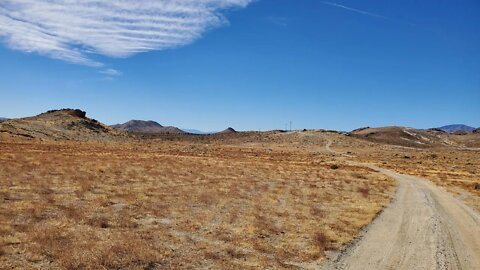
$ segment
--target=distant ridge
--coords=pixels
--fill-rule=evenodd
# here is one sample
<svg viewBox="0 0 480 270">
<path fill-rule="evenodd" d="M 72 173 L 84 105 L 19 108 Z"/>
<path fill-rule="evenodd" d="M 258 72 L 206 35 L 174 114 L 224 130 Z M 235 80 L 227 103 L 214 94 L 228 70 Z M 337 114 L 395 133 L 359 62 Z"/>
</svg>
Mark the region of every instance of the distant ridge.
<svg viewBox="0 0 480 270">
<path fill-rule="evenodd" d="M 473 131 L 476 129 L 473 127 L 461 124 L 451 124 L 453 125 L 448 125 L 436 128 L 443 131 L 444 131 L 448 133 L 458 133 L 458 134 L 474 132 Z"/>
<path fill-rule="evenodd" d="M 363 130 L 370 129 L 370 128 L 368 125 L 367 127 L 363 127 L 355 129 L 351 131 L 352 133 L 359 132 Z"/>
<path fill-rule="evenodd" d="M 443 130 L 438 128 L 431 128 L 429 129 L 428 130 L 428 131 L 432 131 L 444 133 L 449 133 Z"/>
<path fill-rule="evenodd" d="M 112 125 L 111 127 L 122 131 L 136 133 L 145 133 L 152 134 L 159 133 L 178 134 L 182 134 L 186 133 L 186 132 L 176 127 L 170 126 L 163 126 L 158 123 L 154 121 L 135 120 L 131 120 L 122 124 Z"/>
<path fill-rule="evenodd" d="M 0 117 L 0 121 L 5 121 L 10 119 L 6 118 Z"/>
<path fill-rule="evenodd" d="M 194 129 L 192 129 L 182 128 L 181 130 L 187 133 L 194 134 L 204 135 L 213 134 L 217 132 L 210 132 L 202 131 Z"/>
</svg>

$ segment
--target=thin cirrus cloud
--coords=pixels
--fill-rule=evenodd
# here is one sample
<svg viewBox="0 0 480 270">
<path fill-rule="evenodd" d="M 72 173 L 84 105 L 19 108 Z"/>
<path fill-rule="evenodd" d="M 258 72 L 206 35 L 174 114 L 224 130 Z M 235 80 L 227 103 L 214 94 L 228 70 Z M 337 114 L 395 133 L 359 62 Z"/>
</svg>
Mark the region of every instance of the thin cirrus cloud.
<svg viewBox="0 0 480 270">
<path fill-rule="evenodd" d="M 201 37 L 203 32 L 228 22 L 221 12 L 233 8 L 244 8 L 254 0 L 118 0 L 114 1 L 96 0 L 1 0 L 0 5 L 0 37 L 2 42 L 13 49 L 42 55 L 76 64 L 98 67 L 105 65 L 94 59 L 96 55 L 118 58 L 125 58 L 138 53 L 172 48 L 188 44 Z M 105 69 L 101 73 L 112 76 L 122 75 L 119 71 L 112 69 Z"/>
<path fill-rule="evenodd" d="M 122 72 L 119 71 L 115 69 L 110 68 L 106 69 L 105 69 L 99 72 L 105 75 L 112 76 L 118 76 L 122 75 Z"/>
<path fill-rule="evenodd" d="M 332 2 L 326 1 L 320 1 L 322 4 L 327 5 L 334 7 L 340 8 L 346 10 L 360 14 L 373 17 L 384 19 L 387 19 L 387 17 L 373 13 L 366 11 L 350 7 L 340 4 Z"/>
</svg>

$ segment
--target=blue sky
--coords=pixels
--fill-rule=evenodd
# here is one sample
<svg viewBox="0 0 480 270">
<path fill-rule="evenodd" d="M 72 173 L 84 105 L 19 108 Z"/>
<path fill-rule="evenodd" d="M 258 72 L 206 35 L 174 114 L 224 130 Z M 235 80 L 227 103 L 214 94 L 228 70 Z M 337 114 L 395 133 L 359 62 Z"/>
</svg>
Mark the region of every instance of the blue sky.
<svg viewBox="0 0 480 270">
<path fill-rule="evenodd" d="M 363 126 L 401 125 L 424 128 L 456 123 L 480 127 L 480 2 L 473 0 L 334 1 L 306 0 L 206 0 L 205 6 L 178 0 L 178 5 L 165 6 L 163 1 L 144 0 L 136 1 L 150 6 L 149 25 L 131 25 L 138 21 L 136 16 L 146 16 L 139 6 L 115 7 L 94 5 L 87 8 L 98 10 L 94 30 L 90 21 L 74 20 L 87 7 L 68 5 L 50 8 L 45 0 L 5 0 L 0 9 L 0 117 L 24 117 L 57 108 L 79 108 L 87 111 L 88 115 L 108 124 L 125 122 L 131 119 L 155 120 L 162 124 L 204 130 L 221 130 L 228 126 L 241 130 L 257 130 L 282 129 L 291 120 L 295 129 L 318 128 L 348 130 Z M 125 36 L 124 31 L 114 31 L 105 24 L 105 16 L 115 14 L 115 24 L 142 31 L 140 38 L 137 34 Z M 161 15 L 168 23 L 157 21 Z"/>
</svg>

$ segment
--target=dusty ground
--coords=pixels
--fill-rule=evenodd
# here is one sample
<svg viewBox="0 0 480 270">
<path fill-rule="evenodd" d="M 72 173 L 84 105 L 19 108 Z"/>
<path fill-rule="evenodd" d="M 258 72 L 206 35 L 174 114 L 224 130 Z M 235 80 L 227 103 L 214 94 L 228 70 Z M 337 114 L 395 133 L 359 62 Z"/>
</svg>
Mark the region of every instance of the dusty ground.
<svg viewBox="0 0 480 270">
<path fill-rule="evenodd" d="M 217 139 L 162 139 L 139 143 L 101 143 L 18 141 L 4 140 L 0 142 L 0 266 L 7 269 L 135 269 L 222 269 L 295 268 L 316 265 L 324 256 L 326 250 L 337 248 L 351 241 L 363 226 L 369 223 L 389 201 L 394 189 L 393 179 L 364 167 L 348 165 L 341 159 L 325 151 L 325 138 L 316 133 L 298 135 L 273 133 L 265 136 L 259 134 L 234 136 Z"/>
</svg>

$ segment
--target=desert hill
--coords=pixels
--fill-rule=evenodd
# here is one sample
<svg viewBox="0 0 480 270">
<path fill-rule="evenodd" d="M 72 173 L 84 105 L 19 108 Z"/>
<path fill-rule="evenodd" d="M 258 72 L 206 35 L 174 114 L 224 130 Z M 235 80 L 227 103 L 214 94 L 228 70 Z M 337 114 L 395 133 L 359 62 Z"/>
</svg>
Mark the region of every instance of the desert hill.
<svg viewBox="0 0 480 270">
<path fill-rule="evenodd" d="M 371 127 L 357 129 L 349 133 L 350 136 L 374 142 L 401 146 L 422 148 L 446 146 L 463 147 L 478 147 L 480 144 L 480 133 L 471 133 L 465 134 L 458 131 L 452 134 L 440 129 L 435 129 L 423 130 L 405 127 L 395 126 L 389 126 L 391 127 L 369 128 Z"/>
<path fill-rule="evenodd" d="M 352 136 L 364 139 L 375 142 L 411 147 L 424 147 L 436 145 L 441 145 L 442 143 L 440 136 L 443 132 L 434 130 L 429 130 L 427 131 L 410 128 L 395 126 L 389 126 L 391 127 L 369 128 L 371 127 L 366 128 L 358 129 L 351 132 Z"/>
<path fill-rule="evenodd" d="M 152 134 L 159 133 L 178 134 L 182 134 L 186 133 L 186 132 L 176 127 L 170 126 L 163 126 L 158 123 L 154 121 L 132 120 L 123 124 L 119 124 L 111 126 L 116 129 L 127 132 L 136 133 L 145 133 Z"/>
<path fill-rule="evenodd" d="M 228 128 L 222 131 L 217 133 L 218 134 L 229 134 L 236 133 L 238 132 L 234 129 L 230 127 L 228 127 Z"/>
<path fill-rule="evenodd" d="M 92 140 L 99 140 L 106 141 L 119 139 L 125 136 L 123 133 L 116 130 L 93 119 L 86 117 L 86 112 L 76 109 L 63 109 L 59 110 L 53 110 L 40 114 L 36 116 L 2 121 L 0 124 L 0 134 L 8 136 L 58 140 L 79 140 L 83 141 Z"/>
</svg>

